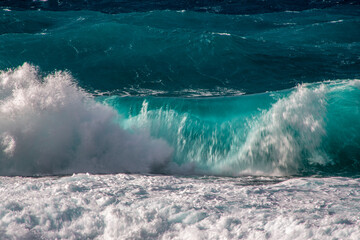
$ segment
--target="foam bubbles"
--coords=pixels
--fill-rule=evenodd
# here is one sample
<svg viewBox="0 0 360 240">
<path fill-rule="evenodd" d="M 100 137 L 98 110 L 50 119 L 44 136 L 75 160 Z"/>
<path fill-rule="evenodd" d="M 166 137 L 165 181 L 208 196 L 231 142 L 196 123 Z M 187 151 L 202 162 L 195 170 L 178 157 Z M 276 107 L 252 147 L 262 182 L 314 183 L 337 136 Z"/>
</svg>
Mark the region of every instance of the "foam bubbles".
<svg viewBox="0 0 360 240">
<path fill-rule="evenodd" d="M 326 99 L 325 95 L 328 90 L 323 84 L 313 90 L 304 86 L 298 86 L 296 90 L 288 97 L 279 100 L 265 113 L 250 131 L 245 142 L 241 147 L 236 158 L 236 164 L 244 165 L 253 170 L 259 170 L 272 173 L 283 173 L 287 174 L 295 173 L 306 164 L 318 163 L 319 164 L 326 163 L 327 155 L 323 155 L 320 149 L 323 137 L 325 136 L 324 121 L 326 114 Z"/>
<path fill-rule="evenodd" d="M 16 143 L 13 137 L 7 133 L 4 133 L 2 137 L 2 141 L 1 143 L 4 149 L 3 150 L 4 153 L 9 156 L 12 156 L 15 150 L 16 144 Z"/>
<path fill-rule="evenodd" d="M 132 174 L 102 175 L 90 175 L 79 174 L 71 176 L 58 178 L 48 178 L 0 177 L 0 191 L 2 198 L 0 205 L 0 232 L 3 239 L 183 239 L 327 239 L 360 239 L 360 219 L 358 215 L 360 194 L 360 178 L 295 178 L 287 180 L 283 178 L 261 177 L 219 178 L 211 177 L 197 178 L 173 176 L 149 176 Z"/>
<path fill-rule="evenodd" d="M 110 173 L 119 172 L 150 172 L 154 166 L 165 164 L 170 159 L 171 149 L 164 141 L 152 138 L 145 132 L 131 133 L 121 128 L 115 121 L 119 117 L 114 110 L 97 102 L 88 94 L 77 86 L 69 73 L 58 71 L 43 78 L 39 72 L 34 66 L 26 63 L 15 70 L 1 71 L 0 76 L 0 135 L 1 139 L 0 170 L 0 175 L 18 175 L 51 174 L 82 172 Z"/>
</svg>

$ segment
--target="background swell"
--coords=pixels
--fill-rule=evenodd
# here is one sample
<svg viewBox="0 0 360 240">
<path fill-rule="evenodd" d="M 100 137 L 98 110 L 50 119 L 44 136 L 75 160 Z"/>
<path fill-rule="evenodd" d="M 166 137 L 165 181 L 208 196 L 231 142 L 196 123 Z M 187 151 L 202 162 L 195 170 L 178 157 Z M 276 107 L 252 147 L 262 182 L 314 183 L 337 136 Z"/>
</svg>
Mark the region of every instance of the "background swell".
<svg viewBox="0 0 360 240">
<path fill-rule="evenodd" d="M 44 72 L 51 73 L 54 69 L 71 71 L 82 87 L 92 91 L 108 92 L 123 95 L 193 96 L 193 92 L 209 92 L 204 95 L 238 95 L 242 93 L 256 93 L 291 88 L 300 83 L 342 79 L 353 79 L 359 77 L 360 51 L 360 12 L 357 6 L 346 5 L 322 9 L 311 9 L 299 12 L 277 12 L 247 15 L 232 15 L 184 11 L 160 11 L 107 14 L 91 11 L 14 11 L 4 8 L 0 20 L 0 69 L 13 68 L 28 62 L 41 67 Z"/>
</svg>

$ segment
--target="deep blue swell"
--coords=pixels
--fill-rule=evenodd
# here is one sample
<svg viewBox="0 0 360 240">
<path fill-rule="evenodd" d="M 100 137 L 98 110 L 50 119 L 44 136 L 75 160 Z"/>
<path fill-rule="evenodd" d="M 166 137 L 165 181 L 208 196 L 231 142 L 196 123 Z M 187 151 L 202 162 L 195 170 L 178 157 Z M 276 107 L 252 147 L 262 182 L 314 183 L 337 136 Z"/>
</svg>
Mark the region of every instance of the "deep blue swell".
<svg viewBox="0 0 360 240">
<path fill-rule="evenodd" d="M 247 15 L 224 15 L 186 11 L 160 11 L 123 13 L 112 15 L 89 11 L 67 11 L 63 12 L 41 11 L 13 11 L 3 10 L 0 19 L 0 69 L 16 67 L 26 62 L 39 66 L 45 73 L 57 70 L 70 70 L 82 87 L 93 90 L 109 91 L 113 93 L 137 95 L 187 96 L 187 92 L 206 91 L 220 95 L 235 95 L 240 92 L 249 93 L 258 93 L 295 87 L 298 83 L 342 79 L 353 79 L 359 77 L 360 53 L 360 7 L 347 5 L 340 8 L 313 9 L 300 12 L 281 12 Z"/>
</svg>

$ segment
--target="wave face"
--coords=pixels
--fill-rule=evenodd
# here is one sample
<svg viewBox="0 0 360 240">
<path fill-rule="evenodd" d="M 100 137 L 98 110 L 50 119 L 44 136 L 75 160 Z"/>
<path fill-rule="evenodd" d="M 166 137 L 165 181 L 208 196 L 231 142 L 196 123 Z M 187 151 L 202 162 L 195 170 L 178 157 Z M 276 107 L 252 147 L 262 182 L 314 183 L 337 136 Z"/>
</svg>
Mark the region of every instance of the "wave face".
<svg viewBox="0 0 360 240">
<path fill-rule="evenodd" d="M 54 69 L 71 71 L 81 87 L 91 91 L 109 92 L 115 94 L 138 96 L 145 96 L 149 95 L 175 97 L 190 97 L 199 92 L 214 96 L 235 95 L 246 93 L 259 93 L 291 88 L 300 83 L 308 83 L 329 80 L 359 78 L 360 52 L 360 11 L 358 5 L 343 5 L 320 9 L 310 9 L 299 12 L 288 11 L 242 15 L 231 15 L 195 12 L 191 11 L 158 11 L 109 14 L 93 11 L 16 11 L 3 7 L 0 19 L 0 69 L 15 68 L 27 61 L 41 68 L 43 72 L 51 73 Z"/>
<path fill-rule="evenodd" d="M 173 161 L 181 166 L 180 171 L 192 169 L 199 173 L 226 175 L 253 174 L 311 174 L 319 172 L 338 173 L 344 171 L 358 173 L 360 165 L 360 107 L 360 80 L 350 80 L 348 81 L 331 81 L 326 83 L 308 84 L 301 85 L 291 90 L 235 97 L 206 99 L 140 98 L 105 97 L 102 101 L 118 110 L 121 115 L 126 116 L 120 121 L 125 129 L 149 129 L 152 136 L 166 140 L 174 149 Z"/>
</svg>

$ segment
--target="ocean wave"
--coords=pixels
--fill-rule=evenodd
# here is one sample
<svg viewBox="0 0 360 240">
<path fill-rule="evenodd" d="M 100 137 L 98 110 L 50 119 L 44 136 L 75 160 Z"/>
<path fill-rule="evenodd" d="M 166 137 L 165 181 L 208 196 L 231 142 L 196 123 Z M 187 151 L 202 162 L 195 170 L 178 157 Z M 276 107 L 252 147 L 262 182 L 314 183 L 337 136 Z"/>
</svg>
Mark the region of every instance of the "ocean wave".
<svg viewBox="0 0 360 240">
<path fill-rule="evenodd" d="M 0 101 L 0 175 L 9 175 L 66 174 L 82 172 L 101 173 L 134 172 L 139 173 L 196 174 L 237 176 L 246 174 L 274 175 L 313 174 L 321 172 L 327 174 L 353 173 L 357 174 L 360 169 L 360 110 L 360 80 L 342 80 L 300 85 L 292 89 L 267 93 L 226 97 L 198 98 L 122 97 L 117 95 L 109 96 L 93 96 L 77 86 L 70 74 L 66 72 L 56 72 L 44 77 L 36 67 L 26 63 L 16 69 L 0 72 Z"/>
</svg>

